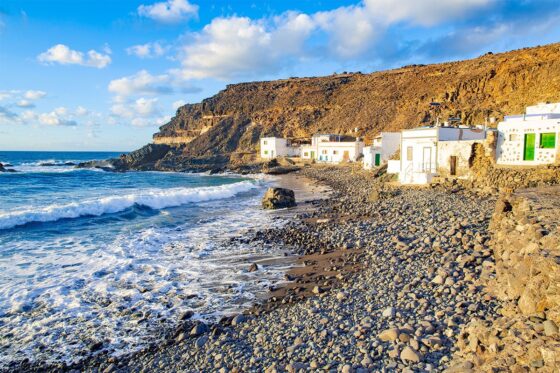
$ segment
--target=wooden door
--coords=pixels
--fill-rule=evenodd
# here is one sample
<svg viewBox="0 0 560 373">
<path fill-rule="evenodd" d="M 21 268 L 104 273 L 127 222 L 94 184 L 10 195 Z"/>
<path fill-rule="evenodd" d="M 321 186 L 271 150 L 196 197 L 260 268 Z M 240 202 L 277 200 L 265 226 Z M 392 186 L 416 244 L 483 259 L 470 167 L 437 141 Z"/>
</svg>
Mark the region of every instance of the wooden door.
<svg viewBox="0 0 560 373">
<path fill-rule="evenodd" d="M 350 160 L 349 151 L 344 151 L 343 154 L 343 161 L 348 162 Z"/>
<path fill-rule="evenodd" d="M 375 155 L 375 166 L 379 166 L 381 162 L 381 154 L 377 153 Z"/>
<path fill-rule="evenodd" d="M 450 156 L 450 175 L 455 176 L 457 171 L 456 172 L 457 164 L 457 156 Z"/>
</svg>

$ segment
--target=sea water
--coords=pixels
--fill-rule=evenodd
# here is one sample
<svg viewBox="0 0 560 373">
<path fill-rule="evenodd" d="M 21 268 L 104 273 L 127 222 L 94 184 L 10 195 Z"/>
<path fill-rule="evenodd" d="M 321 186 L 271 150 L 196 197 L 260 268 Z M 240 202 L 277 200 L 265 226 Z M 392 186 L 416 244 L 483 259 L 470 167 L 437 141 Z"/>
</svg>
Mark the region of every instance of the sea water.
<svg viewBox="0 0 560 373">
<path fill-rule="evenodd" d="M 76 169 L 73 164 L 87 160 L 117 157 L 117 153 L 0 152 L 0 161 L 19 172 L 0 174 L 0 336 L 0 369 L 15 361 L 77 362 L 93 352 L 105 350 L 112 355 L 126 354 L 157 342 L 164 330 L 172 329 L 185 312 L 193 311 L 196 318 L 211 321 L 246 308 L 273 283 L 281 280 L 284 268 L 280 261 L 269 260 L 283 256 L 281 248 L 249 245 L 230 239 L 251 230 L 283 224 L 280 220 L 259 208 L 260 198 L 269 181 L 256 178 L 179 173 L 143 172 L 112 173 L 94 169 Z M 257 274 L 246 270 L 250 262 L 268 260 Z"/>
</svg>

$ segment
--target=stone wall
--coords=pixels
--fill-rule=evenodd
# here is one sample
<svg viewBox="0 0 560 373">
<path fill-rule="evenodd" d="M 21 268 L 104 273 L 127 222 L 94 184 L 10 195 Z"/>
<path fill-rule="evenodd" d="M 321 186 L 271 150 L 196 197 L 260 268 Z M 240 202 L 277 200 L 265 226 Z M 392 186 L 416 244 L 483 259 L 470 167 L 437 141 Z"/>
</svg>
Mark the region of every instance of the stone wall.
<svg viewBox="0 0 560 373">
<path fill-rule="evenodd" d="M 502 301 L 501 317 L 490 323 L 474 319 L 462 332 L 458 339 L 458 351 L 451 371 L 500 371 L 527 372 L 531 371 L 556 372 L 560 364 L 560 338 L 557 325 L 560 325 L 560 186 L 520 190 L 499 200 L 490 227 L 493 232 L 491 244 L 495 260 L 495 266 L 489 263 L 481 278 L 487 292 Z"/>
<path fill-rule="evenodd" d="M 547 165 L 527 167 L 500 166 L 496 165 L 495 158 L 495 141 L 492 139 L 484 143 L 474 143 L 470 161 L 471 169 L 471 173 L 468 186 L 478 188 L 497 191 L 499 189 L 514 189 L 559 184 L 560 182 L 560 165 Z"/>
</svg>

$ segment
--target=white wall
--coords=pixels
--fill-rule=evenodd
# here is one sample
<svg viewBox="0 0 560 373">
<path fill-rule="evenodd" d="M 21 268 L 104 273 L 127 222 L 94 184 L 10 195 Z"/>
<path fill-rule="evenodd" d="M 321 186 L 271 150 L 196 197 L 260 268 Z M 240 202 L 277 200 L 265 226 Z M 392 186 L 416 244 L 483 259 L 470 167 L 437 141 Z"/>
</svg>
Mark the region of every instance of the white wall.
<svg viewBox="0 0 560 373">
<path fill-rule="evenodd" d="M 395 152 L 399 149 L 401 140 L 401 132 L 382 132 L 381 156 L 382 161 L 388 161 L 391 156 L 395 154 Z"/>
<path fill-rule="evenodd" d="M 364 169 L 371 169 L 376 166 L 375 165 L 375 156 L 376 154 L 381 153 L 381 148 L 376 146 L 371 145 L 373 146 L 368 146 L 363 148 L 363 163 Z"/>
<path fill-rule="evenodd" d="M 480 140 L 485 139 L 486 135 L 483 129 L 464 128 L 444 127 L 440 127 L 438 130 L 438 141 L 448 141 L 471 140 Z"/>
<path fill-rule="evenodd" d="M 559 141 L 560 129 L 560 119 L 540 119 L 540 117 L 528 117 L 524 118 L 515 118 L 498 123 L 498 137 L 496 153 L 497 164 L 504 165 L 523 165 L 530 166 L 555 163 L 560 143 Z M 535 133 L 535 153 L 534 160 L 524 160 L 525 134 Z M 543 133 L 556 133 L 556 146 L 552 149 L 546 149 L 540 148 L 540 135 Z"/>
<path fill-rule="evenodd" d="M 260 157 L 264 159 L 271 159 L 275 158 L 279 156 L 295 156 L 299 154 L 299 148 L 295 147 L 289 146 L 287 140 L 283 138 L 272 137 L 260 138 Z"/>
<path fill-rule="evenodd" d="M 548 104 L 544 103 L 540 103 L 532 106 L 528 106 L 526 109 L 526 114 L 538 114 L 555 113 L 560 114 L 560 103 L 552 103 Z"/>
<path fill-rule="evenodd" d="M 433 177 L 437 174 L 438 164 L 438 143 L 448 141 L 457 141 L 484 140 L 486 136 L 486 132 L 481 129 L 446 127 L 425 127 L 415 129 L 402 131 L 401 136 L 401 168 L 399 174 L 399 179 L 402 184 L 422 184 L 429 183 Z M 409 147 L 412 151 L 409 153 Z"/>
<path fill-rule="evenodd" d="M 400 182 L 404 184 L 423 184 L 428 182 L 432 179 L 428 176 L 436 173 L 436 149 L 437 137 L 427 137 L 425 136 L 413 138 L 414 137 L 405 138 L 403 133 L 403 138 L 401 144 L 401 171 L 399 177 Z M 411 150 L 409 153 L 409 147 Z"/>
<path fill-rule="evenodd" d="M 340 163 L 344 161 L 345 151 L 348 155 L 348 160 L 354 162 L 362 155 L 364 144 L 360 141 L 356 141 L 354 142 L 319 142 L 318 145 L 316 157 L 319 162 L 332 163 Z"/>
</svg>

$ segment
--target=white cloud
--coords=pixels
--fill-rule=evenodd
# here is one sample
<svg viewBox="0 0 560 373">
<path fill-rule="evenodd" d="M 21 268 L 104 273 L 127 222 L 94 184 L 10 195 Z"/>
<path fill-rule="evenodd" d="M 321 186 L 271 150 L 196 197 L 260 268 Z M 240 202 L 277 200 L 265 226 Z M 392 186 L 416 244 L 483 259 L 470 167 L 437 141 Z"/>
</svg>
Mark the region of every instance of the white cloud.
<svg viewBox="0 0 560 373">
<path fill-rule="evenodd" d="M 276 17 L 270 24 L 262 20 L 252 20 L 246 17 L 216 18 L 199 33 L 194 35 L 194 42 L 183 47 L 182 76 L 187 79 L 212 77 L 216 78 L 227 79 L 248 73 L 255 74 L 267 72 L 281 67 L 280 63 L 283 58 L 304 54 L 303 43 L 309 35 L 314 26 L 310 18 L 304 14 L 290 13 L 282 17 Z"/>
<path fill-rule="evenodd" d="M 137 45 L 132 46 L 126 49 L 127 54 L 136 56 L 140 58 L 150 58 L 161 57 L 166 53 L 169 48 L 164 46 L 157 42 L 152 42 L 154 43 L 149 43 Z"/>
<path fill-rule="evenodd" d="M 24 93 L 24 98 L 30 100 L 35 100 L 40 99 L 46 96 L 47 94 L 46 92 L 38 90 L 29 90 Z"/>
<path fill-rule="evenodd" d="M 23 100 L 18 101 L 16 104 L 18 107 L 24 108 L 28 108 L 36 106 L 31 101 L 23 99 Z"/>
<path fill-rule="evenodd" d="M 118 96 L 125 97 L 133 95 L 167 93 L 171 91 L 171 87 L 169 87 L 170 80 L 170 76 L 166 74 L 160 75 L 152 75 L 145 70 L 142 70 L 131 76 L 121 78 L 113 80 L 109 83 L 108 90 Z"/>
<path fill-rule="evenodd" d="M 60 110 L 55 110 L 51 112 L 39 114 L 37 117 L 38 121 L 42 124 L 52 126 L 77 126 L 77 122 L 74 120 L 62 118 L 64 114 L 60 113 Z M 62 108 L 57 108 L 60 109 Z"/>
<path fill-rule="evenodd" d="M 111 110 L 113 115 L 118 117 L 130 119 L 140 118 L 148 118 L 158 114 L 159 113 L 158 102 L 158 98 L 146 98 L 142 97 L 132 102 L 116 102 L 112 105 Z"/>
<path fill-rule="evenodd" d="M 176 23 L 189 18 L 197 17 L 198 13 L 198 6 L 189 2 L 188 0 L 168 0 L 164 2 L 158 2 L 151 5 L 140 5 L 138 8 L 138 15 L 150 18 L 163 23 Z"/>
<path fill-rule="evenodd" d="M 78 106 L 75 111 L 75 114 L 79 116 L 84 116 L 89 114 L 90 113 L 89 110 L 82 106 Z"/>
<path fill-rule="evenodd" d="M 73 64 L 90 67 L 98 68 L 100 69 L 105 67 L 111 63 L 111 57 L 107 54 L 103 54 L 93 50 L 87 51 L 87 58 L 83 52 L 73 50 L 63 44 L 57 44 L 38 56 L 38 60 L 43 63 L 50 64 L 56 63 L 65 65 L 69 64 Z"/>
<path fill-rule="evenodd" d="M 442 23 L 450 23 L 491 5 L 498 0 L 450 0 L 442 2 L 438 0 L 400 0 L 396 6 L 394 0 L 365 0 L 357 4 L 311 14 L 288 12 L 276 17 L 257 19 L 236 16 L 215 18 L 199 32 L 191 34 L 181 49 L 182 75 L 185 79 L 208 78 L 229 79 L 275 72 L 287 65 L 293 64 L 293 60 L 314 58 L 318 59 L 332 57 L 346 61 L 373 53 L 379 40 L 392 25 L 409 25 L 426 27 Z M 318 35 L 313 40 L 313 45 L 305 45 L 311 41 L 311 35 Z"/>
<path fill-rule="evenodd" d="M 18 115 L 13 118 L 15 123 L 24 124 L 33 124 L 38 123 L 43 125 L 52 126 L 77 126 L 77 122 L 71 118 L 67 116 L 68 110 L 65 108 L 60 107 L 50 112 L 41 113 L 37 113 L 31 110 L 27 110 Z"/>
<path fill-rule="evenodd" d="M 396 5 L 394 0 L 364 0 L 364 8 L 375 18 L 379 20 L 383 20 L 386 24 L 390 24 L 403 21 L 423 26 L 431 26 L 446 21 L 463 17 L 473 11 L 490 5 L 496 2 L 496 0 L 448 0 L 444 1 L 436 0 L 401 0 Z"/>
</svg>

